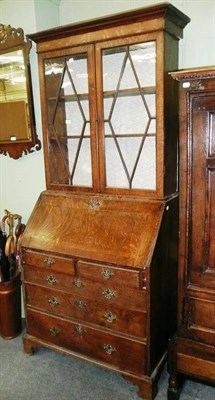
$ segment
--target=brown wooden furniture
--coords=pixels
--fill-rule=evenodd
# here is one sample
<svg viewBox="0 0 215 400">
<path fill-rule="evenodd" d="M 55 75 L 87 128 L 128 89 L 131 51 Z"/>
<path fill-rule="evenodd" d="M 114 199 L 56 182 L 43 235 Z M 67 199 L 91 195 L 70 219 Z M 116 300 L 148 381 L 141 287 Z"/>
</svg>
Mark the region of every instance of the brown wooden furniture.
<svg viewBox="0 0 215 400">
<path fill-rule="evenodd" d="M 31 353 L 34 347 L 44 346 L 70 354 L 119 372 L 139 386 L 139 394 L 150 400 L 155 396 L 158 378 L 165 360 L 168 338 L 175 330 L 177 258 L 177 84 L 167 73 L 177 67 L 178 51 L 178 41 L 189 18 L 170 5 L 163 4 L 158 6 L 147 8 L 37 33 L 30 36 L 37 44 L 39 59 L 47 191 L 41 194 L 28 223 L 22 243 L 23 278 L 25 290 L 27 332 L 24 338 L 24 350 Z"/>
<path fill-rule="evenodd" d="M 215 219 L 214 207 L 215 191 L 215 77 L 215 67 L 176 72 L 171 75 L 180 82 L 180 199 L 179 277 L 178 302 L 178 327 L 176 336 L 170 341 L 169 358 L 170 381 L 169 386 L 169 400 L 179 399 L 180 377 L 183 374 L 215 383 L 215 250 L 215 241 L 214 237 Z"/>
</svg>

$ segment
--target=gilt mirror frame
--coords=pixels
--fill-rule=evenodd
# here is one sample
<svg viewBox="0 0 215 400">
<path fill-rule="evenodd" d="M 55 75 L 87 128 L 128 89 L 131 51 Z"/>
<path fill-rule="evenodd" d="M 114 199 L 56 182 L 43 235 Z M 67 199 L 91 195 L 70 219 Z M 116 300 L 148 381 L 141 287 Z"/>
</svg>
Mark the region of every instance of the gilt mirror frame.
<svg viewBox="0 0 215 400">
<path fill-rule="evenodd" d="M 4 55 L 8 57 L 9 61 L 9 54 L 19 54 L 23 55 L 23 64 L 19 67 L 23 69 L 23 80 L 25 83 L 24 89 L 26 89 L 26 93 L 24 93 L 25 99 L 14 98 L 7 100 L 7 96 L 2 100 L 0 100 L 2 127 L 0 131 L 0 154 L 7 155 L 14 159 L 18 159 L 24 154 L 28 154 L 41 149 L 41 143 L 37 136 L 36 131 L 32 91 L 29 55 L 32 44 L 29 38 L 24 39 L 24 33 L 22 28 L 14 28 L 9 25 L 0 24 L 0 58 Z M 0 82 L 6 81 L 5 75 L 0 76 Z M 15 130 L 19 127 L 19 132 L 17 135 Z M 4 64 L 0 62 L 0 69 Z M 12 69 L 13 64 L 8 66 L 8 67 Z M 17 122 L 17 128 L 16 127 L 16 120 Z"/>
</svg>

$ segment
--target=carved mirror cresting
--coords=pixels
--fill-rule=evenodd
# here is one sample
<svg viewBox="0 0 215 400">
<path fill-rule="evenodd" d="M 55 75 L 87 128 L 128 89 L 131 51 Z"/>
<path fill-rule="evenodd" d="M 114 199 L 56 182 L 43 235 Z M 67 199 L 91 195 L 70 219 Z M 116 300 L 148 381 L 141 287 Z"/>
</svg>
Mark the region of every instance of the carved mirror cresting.
<svg viewBox="0 0 215 400">
<path fill-rule="evenodd" d="M 15 29 L 9 25 L 0 24 L 0 153 L 7 155 L 15 159 L 20 158 L 23 154 L 27 154 L 41 149 L 41 144 L 37 136 L 36 131 L 33 104 L 30 68 L 29 55 L 32 44 L 28 38 L 25 40 L 22 28 Z"/>
</svg>

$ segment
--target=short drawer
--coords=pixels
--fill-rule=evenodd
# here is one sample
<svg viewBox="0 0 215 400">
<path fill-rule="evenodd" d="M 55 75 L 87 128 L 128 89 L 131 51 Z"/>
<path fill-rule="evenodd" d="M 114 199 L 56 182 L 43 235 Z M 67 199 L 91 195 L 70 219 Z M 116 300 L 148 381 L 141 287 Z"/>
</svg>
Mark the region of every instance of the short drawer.
<svg viewBox="0 0 215 400">
<path fill-rule="evenodd" d="M 119 286 L 124 286 L 132 288 L 140 288 L 144 287 L 145 278 L 144 271 L 139 271 L 139 270 L 116 267 L 108 265 L 97 264 L 83 261 L 77 261 L 77 273 L 80 278 L 84 278 L 93 280 L 98 282 L 112 284 Z"/>
<path fill-rule="evenodd" d="M 46 267 L 50 269 L 50 271 L 57 271 L 66 273 L 70 274 L 74 274 L 75 268 L 73 259 L 66 258 L 57 256 L 47 253 L 34 252 L 29 250 L 23 250 L 22 255 L 22 264 L 25 265 L 29 265 L 43 268 Z"/>
<path fill-rule="evenodd" d="M 38 268 L 34 266 L 24 265 L 23 270 L 23 278 L 25 283 L 29 283 L 28 282 L 42 286 L 44 286 L 50 288 L 55 288 L 61 290 L 71 291 L 73 287 L 74 274 L 67 274 L 51 270 L 48 268 Z"/>
<path fill-rule="evenodd" d="M 142 374 L 146 373 L 146 344 L 147 343 L 127 338 L 116 334 L 113 334 L 97 329 L 91 327 L 86 324 L 82 324 L 52 315 L 28 308 L 27 311 L 27 333 L 61 348 L 68 349 L 100 362 L 113 366 L 120 370 L 125 371 Z"/>
<path fill-rule="evenodd" d="M 73 318 L 98 325 L 107 329 L 121 332 L 127 335 L 130 335 L 142 338 L 146 338 L 146 326 L 147 322 L 146 313 L 134 310 L 127 310 L 115 305 L 114 306 L 110 306 L 106 303 L 90 299 L 84 297 L 80 298 L 80 297 L 59 291 L 45 288 L 30 284 L 25 284 L 25 296 L 27 305 L 57 315 L 64 317 Z"/>
</svg>

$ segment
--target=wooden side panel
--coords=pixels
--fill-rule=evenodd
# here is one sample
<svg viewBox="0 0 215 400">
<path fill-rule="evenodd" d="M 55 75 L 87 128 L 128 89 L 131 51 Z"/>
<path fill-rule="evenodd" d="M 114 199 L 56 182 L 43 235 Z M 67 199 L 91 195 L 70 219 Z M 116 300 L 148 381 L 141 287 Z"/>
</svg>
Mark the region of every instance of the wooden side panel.
<svg viewBox="0 0 215 400">
<path fill-rule="evenodd" d="M 167 203 L 160 230 L 157 243 L 153 257 L 152 264 L 150 270 L 150 309 L 149 313 L 150 317 L 150 364 L 151 370 L 148 372 L 151 373 L 158 362 L 167 349 L 169 337 L 174 334 L 176 329 L 177 315 L 177 242 L 178 228 L 177 224 L 178 216 L 178 198 L 176 198 Z M 175 220 L 175 224 L 171 222 Z"/>
<path fill-rule="evenodd" d="M 164 195 L 166 196 L 177 191 L 178 189 L 178 136 L 179 132 L 178 99 L 179 98 L 178 91 L 178 85 L 176 81 L 172 79 L 168 72 L 178 67 L 178 41 L 175 41 L 173 37 L 167 33 L 165 33 L 164 49 L 165 53 L 164 68 L 164 94 L 163 98 L 164 104 L 164 111 L 165 115 L 162 129 L 164 133 L 163 137 L 164 143 L 164 181 Z"/>
</svg>

